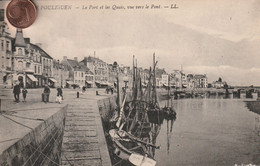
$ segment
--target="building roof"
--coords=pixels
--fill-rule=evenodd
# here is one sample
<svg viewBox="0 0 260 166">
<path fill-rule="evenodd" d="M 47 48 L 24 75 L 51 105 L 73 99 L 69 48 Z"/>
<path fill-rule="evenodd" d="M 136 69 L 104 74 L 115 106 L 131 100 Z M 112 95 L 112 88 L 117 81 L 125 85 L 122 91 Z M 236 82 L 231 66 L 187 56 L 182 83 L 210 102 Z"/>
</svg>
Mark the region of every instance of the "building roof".
<svg viewBox="0 0 260 166">
<path fill-rule="evenodd" d="M 88 62 L 92 62 L 99 61 L 105 63 L 104 61 L 98 58 L 89 56 L 88 57 L 84 57 L 84 59 L 80 62 L 83 62 L 85 64 Z"/>
<path fill-rule="evenodd" d="M 199 74 L 195 74 L 193 78 L 195 79 L 199 79 L 206 78 L 206 75 Z"/>
<path fill-rule="evenodd" d="M 87 69 L 87 67 L 82 65 L 78 62 L 76 60 L 68 59 L 67 60 L 68 64 L 75 70 L 73 71 L 86 71 Z"/>
<path fill-rule="evenodd" d="M 90 70 L 89 70 L 85 72 L 87 73 L 85 74 L 94 75 L 94 73 Z"/>
<path fill-rule="evenodd" d="M 30 46 L 34 49 L 39 50 L 40 54 L 44 57 L 46 58 L 53 59 L 53 58 L 40 47 L 34 44 L 30 43 Z"/>
<path fill-rule="evenodd" d="M 26 47 L 26 44 L 23 36 L 22 29 L 19 29 L 18 27 L 16 34 L 14 46 L 19 47 Z"/>
<path fill-rule="evenodd" d="M 69 70 L 68 66 L 65 65 L 61 63 L 56 60 L 53 60 L 53 68 L 67 70 Z"/>
<path fill-rule="evenodd" d="M 160 77 L 164 74 L 167 74 L 165 70 L 166 69 L 162 69 L 156 68 L 156 77 L 158 78 L 162 78 Z"/>
</svg>

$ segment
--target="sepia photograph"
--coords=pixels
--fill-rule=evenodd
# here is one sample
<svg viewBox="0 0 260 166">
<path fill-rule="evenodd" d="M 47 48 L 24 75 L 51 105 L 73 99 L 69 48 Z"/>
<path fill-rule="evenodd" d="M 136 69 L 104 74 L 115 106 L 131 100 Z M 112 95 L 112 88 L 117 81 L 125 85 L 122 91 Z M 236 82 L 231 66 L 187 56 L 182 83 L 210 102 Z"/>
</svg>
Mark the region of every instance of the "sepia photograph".
<svg viewBox="0 0 260 166">
<path fill-rule="evenodd" d="M 210 0 L 94 0 L 0 0 L 0 166 L 7 166 L 260 166 L 260 10 L 260 0 L 220 0 L 216 1 Z"/>
</svg>

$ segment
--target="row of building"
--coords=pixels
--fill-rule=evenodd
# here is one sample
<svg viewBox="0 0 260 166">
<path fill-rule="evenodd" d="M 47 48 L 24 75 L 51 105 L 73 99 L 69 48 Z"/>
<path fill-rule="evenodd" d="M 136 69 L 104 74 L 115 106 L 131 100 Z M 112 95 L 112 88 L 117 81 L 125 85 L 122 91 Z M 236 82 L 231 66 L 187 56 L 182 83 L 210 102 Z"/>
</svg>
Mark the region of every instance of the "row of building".
<svg viewBox="0 0 260 166">
<path fill-rule="evenodd" d="M 112 64 L 108 64 L 100 59 L 95 57 L 95 55 L 86 57 L 82 60 L 80 62 L 76 56 L 74 59 L 68 59 L 65 55 L 61 61 L 53 59 L 52 57 L 41 48 L 41 44 L 34 44 L 30 42 L 30 38 L 24 38 L 22 30 L 18 28 L 14 38 L 9 34 L 7 24 L 3 21 L 0 22 L 0 32 L 1 50 L 0 48 L 1 58 L 0 86 L 11 87 L 18 81 L 23 87 L 32 88 L 42 87 L 43 85 L 47 84 L 53 87 L 57 86 L 68 87 L 72 86 L 103 87 L 114 83 L 119 72 L 120 81 L 124 82 L 128 82 L 131 80 L 132 72 L 129 66 L 120 66 L 115 62 Z M 156 71 L 156 79 L 158 87 L 167 86 L 169 77 L 171 86 L 182 88 L 204 88 L 208 86 L 206 75 L 190 74 L 186 75 L 180 70 L 174 70 L 171 74 L 167 74 L 165 70 L 157 68 Z M 150 70 L 139 68 L 144 84 L 148 81 Z"/>
<path fill-rule="evenodd" d="M 25 38 L 21 29 L 17 29 L 15 36 L 12 37 L 8 30 L 8 26 L 3 17 L 3 10 L 0 11 L 0 54 L 1 60 L 0 65 L 0 87 L 12 87 L 16 82 L 27 88 L 34 88 L 41 87 L 47 84 L 52 87 L 62 86 L 63 87 L 80 87 L 84 86 L 91 87 L 105 87 L 109 85 L 114 85 L 118 76 L 122 86 L 128 82 L 131 85 L 132 70 L 129 66 L 119 65 L 115 61 L 113 64 L 109 64 L 96 57 L 95 52 L 92 56 L 88 56 L 79 61 L 77 57 L 73 59 L 69 59 L 65 55 L 62 60 L 56 60 L 45 51 L 42 49 L 42 45 L 31 43 L 30 38 Z M 158 87 L 171 86 L 178 88 L 205 88 L 209 85 L 206 75 L 196 74 L 186 74 L 181 70 L 174 70 L 169 74 L 163 69 L 156 68 L 156 82 Z M 147 83 L 149 78 L 150 70 L 139 68 L 140 73 L 143 81 L 144 87 Z M 214 82 L 211 86 L 222 87 L 224 83 L 220 80 Z"/>
<path fill-rule="evenodd" d="M 32 43 L 29 38 L 25 38 L 23 35 L 22 29 L 17 29 L 15 36 L 12 37 L 7 24 L 4 19 L 4 10 L 0 10 L 0 81 L 0 87 L 4 87 L 8 88 L 13 86 L 18 82 L 22 87 L 31 88 L 36 88 L 41 87 L 47 84 L 52 87 L 60 86 L 65 87 L 77 86 L 82 87 L 82 86 L 95 87 L 103 87 L 112 84 L 116 81 L 116 77 L 118 76 L 124 79 L 128 78 L 130 67 L 125 66 L 120 68 L 116 62 L 113 64 L 108 64 L 94 56 L 96 55 L 85 57 L 80 62 L 76 56 L 74 59 L 68 59 L 65 55 L 62 60 L 56 60 L 45 51 L 42 48 L 42 44 Z"/>
<path fill-rule="evenodd" d="M 167 87 L 170 85 L 171 87 L 178 88 L 187 88 L 191 89 L 196 88 L 207 88 L 208 86 L 208 80 L 206 75 L 204 74 L 186 74 L 181 70 L 174 70 L 170 73 L 168 73 L 164 70 L 166 69 L 161 69 L 157 68 L 156 71 L 156 85 L 159 87 Z M 144 69 L 144 70 L 140 70 L 144 73 L 143 80 L 145 80 L 145 82 L 147 82 L 149 75 L 150 70 Z"/>
</svg>

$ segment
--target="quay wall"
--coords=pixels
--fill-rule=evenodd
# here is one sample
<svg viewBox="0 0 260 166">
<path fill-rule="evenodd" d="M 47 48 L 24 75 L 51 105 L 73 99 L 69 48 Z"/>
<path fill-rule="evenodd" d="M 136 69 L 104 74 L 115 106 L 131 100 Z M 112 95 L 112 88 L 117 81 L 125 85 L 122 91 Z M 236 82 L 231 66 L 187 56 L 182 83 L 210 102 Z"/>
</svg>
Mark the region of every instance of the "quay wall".
<svg viewBox="0 0 260 166">
<path fill-rule="evenodd" d="M 108 122 L 109 120 L 112 116 L 114 111 L 117 107 L 117 97 L 118 96 L 114 95 L 113 96 L 98 100 L 97 103 L 100 115 L 103 121 L 104 122 Z M 129 92 L 127 93 L 127 97 L 126 101 L 129 101 L 131 98 L 131 93 Z M 120 95 L 120 99 L 121 101 L 123 100 L 122 95 Z"/>
<path fill-rule="evenodd" d="M 16 166 L 26 165 L 24 166 L 38 165 L 42 165 L 55 166 L 60 163 L 61 155 L 61 149 L 63 137 L 65 121 L 66 113 L 68 105 L 63 107 L 59 108 L 60 110 L 42 122 L 25 135 L 24 137 L 20 139 L 0 154 L 0 165 L 3 166 Z"/>
<path fill-rule="evenodd" d="M 97 103 L 100 115 L 103 121 L 108 121 L 111 117 L 113 113 L 113 109 L 114 111 L 117 107 L 117 103 L 116 102 L 117 96 L 110 96 L 112 97 L 108 97 L 103 99 L 98 100 Z"/>
</svg>

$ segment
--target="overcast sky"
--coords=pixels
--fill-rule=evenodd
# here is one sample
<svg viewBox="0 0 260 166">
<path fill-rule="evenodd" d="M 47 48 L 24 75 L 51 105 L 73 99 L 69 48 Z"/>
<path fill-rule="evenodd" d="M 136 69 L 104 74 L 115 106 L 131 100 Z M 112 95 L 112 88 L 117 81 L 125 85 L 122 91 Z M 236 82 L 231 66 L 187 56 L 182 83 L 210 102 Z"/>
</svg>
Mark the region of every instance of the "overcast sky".
<svg viewBox="0 0 260 166">
<path fill-rule="evenodd" d="M 209 81 L 217 80 L 219 76 L 224 80 L 233 85 L 260 85 L 260 0 L 218 0 L 217 2 L 213 0 L 181 0 L 177 1 L 171 0 L 161 1 L 157 0 L 149 1 L 132 0 L 92 1 L 76 1 L 37 1 L 39 15 L 35 24 L 24 30 L 24 37 L 31 37 L 31 42 L 36 43 L 42 43 L 45 50 L 55 59 L 62 59 L 63 55 L 69 58 L 77 57 L 82 60 L 84 56 L 92 55 L 96 50 L 96 56 L 109 63 L 116 61 L 120 64 L 131 65 L 133 54 L 137 57 L 139 66 L 148 67 L 152 64 L 152 54 L 155 52 L 158 62 L 159 68 L 164 68 L 169 72 L 175 69 L 180 69 L 182 64 L 185 73 L 192 73 L 207 74 Z M 124 10 L 81 10 L 82 5 L 88 6 L 92 4 L 103 5 L 108 4 L 125 5 L 123 6 L 138 4 L 161 4 L 161 6 L 176 4 L 180 8 L 176 9 Z M 72 4 L 72 10 L 63 11 L 57 10 L 41 10 L 40 5 L 50 5 L 52 4 Z M 81 9 L 74 9 L 77 5 Z M 14 37 L 13 28 L 10 28 Z"/>
</svg>

